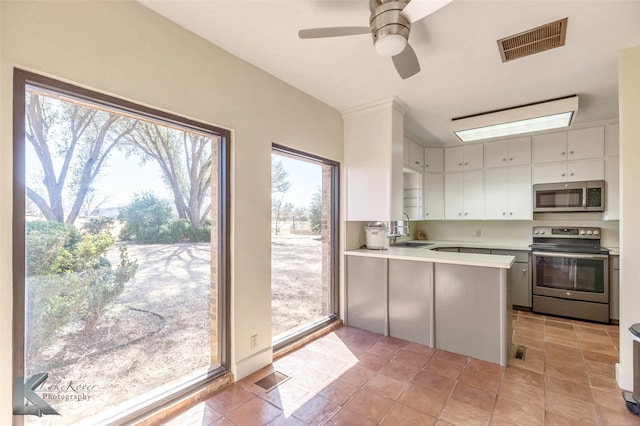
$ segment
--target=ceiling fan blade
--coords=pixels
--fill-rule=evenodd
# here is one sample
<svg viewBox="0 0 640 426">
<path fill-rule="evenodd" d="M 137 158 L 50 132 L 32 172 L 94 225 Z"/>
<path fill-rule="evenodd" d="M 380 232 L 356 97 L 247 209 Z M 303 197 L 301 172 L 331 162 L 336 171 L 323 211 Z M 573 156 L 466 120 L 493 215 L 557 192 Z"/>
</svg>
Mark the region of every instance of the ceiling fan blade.
<svg viewBox="0 0 640 426">
<path fill-rule="evenodd" d="M 401 13 L 411 24 L 427 16 L 451 2 L 451 0 L 410 0 Z"/>
<path fill-rule="evenodd" d="M 343 36 L 356 35 L 363 34 L 367 34 L 371 32 L 370 27 L 337 27 L 319 28 L 315 28 L 299 30 L 298 34 L 300 39 L 315 38 L 321 38 Z"/>
<path fill-rule="evenodd" d="M 406 79 L 414 75 L 420 71 L 420 67 L 418 59 L 414 51 L 411 46 L 407 44 L 404 50 L 399 54 L 392 57 L 393 62 L 397 71 L 402 79 Z"/>
</svg>

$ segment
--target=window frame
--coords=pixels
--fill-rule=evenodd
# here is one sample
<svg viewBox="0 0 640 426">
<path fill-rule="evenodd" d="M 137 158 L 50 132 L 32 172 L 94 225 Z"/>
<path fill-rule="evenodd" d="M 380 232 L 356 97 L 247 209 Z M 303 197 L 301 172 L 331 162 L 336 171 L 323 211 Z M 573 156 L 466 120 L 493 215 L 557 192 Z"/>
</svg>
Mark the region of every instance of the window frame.
<svg viewBox="0 0 640 426">
<path fill-rule="evenodd" d="M 278 341 L 272 342 L 272 348 L 275 353 L 325 327 L 329 324 L 339 319 L 339 305 L 340 257 L 340 220 L 340 163 L 323 157 L 279 144 L 273 142 L 271 153 L 310 160 L 325 165 L 331 166 L 331 240 L 331 271 L 330 275 L 331 279 L 330 287 L 332 293 L 330 299 L 330 306 L 332 313 L 320 320 L 312 323 L 300 329 L 294 334 L 286 335 Z"/>
<path fill-rule="evenodd" d="M 216 267 L 218 275 L 217 287 L 218 293 L 218 326 L 217 333 L 219 366 L 200 377 L 188 381 L 167 392 L 149 398 L 144 404 L 118 414 L 107 421 L 118 423 L 127 423 L 142 419 L 149 415 L 170 406 L 186 396 L 210 384 L 230 371 L 231 348 L 230 339 L 230 274 L 231 186 L 231 130 L 218 127 L 69 83 L 19 68 L 13 68 L 13 170 L 12 225 L 13 341 L 13 377 L 24 377 L 25 335 L 25 285 L 26 175 L 26 145 L 25 98 L 27 85 L 32 85 L 96 104 L 103 105 L 128 113 L 179 126 L 187 130 L 210 133 L 219 138 L 218 153 L 218 194 L 217 239 L 218 261 Z M 14 415 L 14 421 L 21 425 L 24 418 Z"/>
</svg>

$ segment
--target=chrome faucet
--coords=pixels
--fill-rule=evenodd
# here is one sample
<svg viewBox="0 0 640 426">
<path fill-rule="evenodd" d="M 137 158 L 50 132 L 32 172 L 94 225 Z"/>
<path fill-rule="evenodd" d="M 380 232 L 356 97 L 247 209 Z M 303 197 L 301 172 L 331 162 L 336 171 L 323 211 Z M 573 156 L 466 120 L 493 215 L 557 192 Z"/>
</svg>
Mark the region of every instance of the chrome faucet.
<svg viewBox="0 0 640 426">
<path fill-rule="evenodd" d="M 403 215 L 406 216 L 406 230 L 405 235 L 408 236 L 409 236 L 410 230 L 410 219 L 409 215 L 405 212 L 403 212 Z"/>
</svg>

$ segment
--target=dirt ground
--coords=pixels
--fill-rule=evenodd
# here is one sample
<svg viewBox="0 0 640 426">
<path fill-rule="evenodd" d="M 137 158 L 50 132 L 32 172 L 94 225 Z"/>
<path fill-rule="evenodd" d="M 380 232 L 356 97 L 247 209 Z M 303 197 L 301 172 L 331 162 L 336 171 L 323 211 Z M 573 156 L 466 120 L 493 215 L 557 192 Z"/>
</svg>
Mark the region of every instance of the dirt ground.
<svg viewBox="0 0 640 426">
<path fill-rule="evenodd" d="M 208 323 L 209 314 L 210 252 L 208 243 L 189 244 L 149 245 L 129 244 L 128 249 L 130 259 L 138 259 L 139 268 L 135 278 L 126 284 L 123 292 L 107 311 L 95 331 L 88 335 L 83 333 L 79 323 L 70 325 L 49 347 L 45 354 L 42 369 L 50 374 L 44 389 L 39 389 L 38 394 L 62 416 L 25 417 L 27 425 L 60 425 L 77 424 L 83 419 L 113 407 L 120 401 L 131 400 L 159 387 L 170 388 L 172 384 L 208 371 L 210 366 Z M 302 236 L 274 237 L 272 248 L 273 329 L 276 334 L 319 317 L 321 312 L 320 261 L 320 242 L 318 237 Z M 118 253 L 114 250 L 114 263 Z"/>
</svg>

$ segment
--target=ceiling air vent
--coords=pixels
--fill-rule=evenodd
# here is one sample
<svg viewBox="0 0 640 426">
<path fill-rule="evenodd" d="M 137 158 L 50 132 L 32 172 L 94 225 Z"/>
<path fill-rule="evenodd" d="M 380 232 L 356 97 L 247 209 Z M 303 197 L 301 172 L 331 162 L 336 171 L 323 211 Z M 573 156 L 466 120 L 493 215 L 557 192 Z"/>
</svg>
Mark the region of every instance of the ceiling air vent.
<svg viewBox="0 0 640 426">
<path fill-rule="evenodd" d="M 568 17 L 560 20 L 519 33 L 497 41 L 503 62 L 504 62 L 531 55 L 565 45 L 567 21 Z"/>
</svg>

